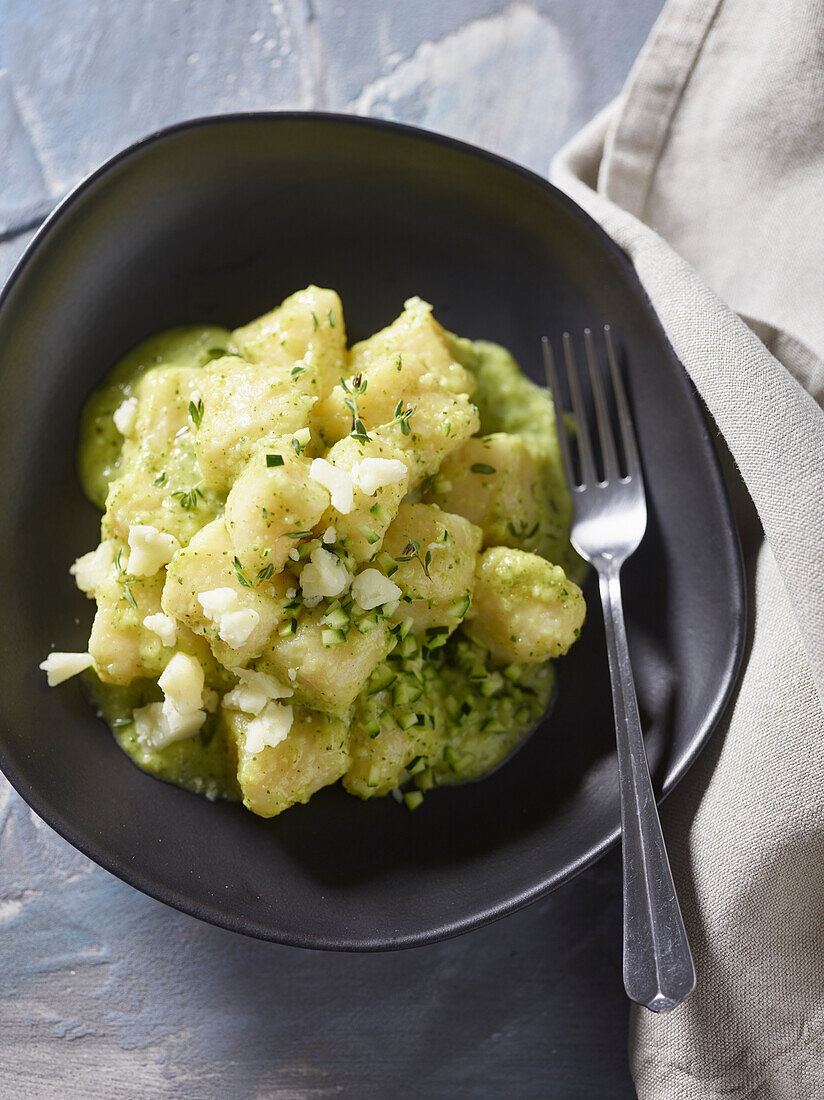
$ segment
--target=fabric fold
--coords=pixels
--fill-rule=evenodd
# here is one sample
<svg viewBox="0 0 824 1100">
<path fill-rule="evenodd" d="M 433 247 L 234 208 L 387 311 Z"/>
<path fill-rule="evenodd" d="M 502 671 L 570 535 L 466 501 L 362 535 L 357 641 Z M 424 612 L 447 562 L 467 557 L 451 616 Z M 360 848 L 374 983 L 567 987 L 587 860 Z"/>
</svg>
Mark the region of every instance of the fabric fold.
<svg viewBox="0 0 824 1100">
<path fill-rule="evenodd" d="M 709 748 L 663 808 L 664 825 L 699 972 L 697 992 L 669 1017 L 635 1012 L 630 1041 L 631 1064 L 641 1100 L 726 1097 L 816 1100 L 824 1095 L 824 872 L 824 407 L 824 312 L 820 305 L 824 276 L 824 111 L 824 9 L 799 0 L 670 0 L 619 97 L 564 149 L 553 164 L 552 179 L 597 220 L 629 255 L 676 353 L 691 376 L 733 459 L 727 471 L 741 526 L 751 605 L 750 644 L 740 688 Z M 749 496 L 761 524 L 745 522 Z"/>
</svg>

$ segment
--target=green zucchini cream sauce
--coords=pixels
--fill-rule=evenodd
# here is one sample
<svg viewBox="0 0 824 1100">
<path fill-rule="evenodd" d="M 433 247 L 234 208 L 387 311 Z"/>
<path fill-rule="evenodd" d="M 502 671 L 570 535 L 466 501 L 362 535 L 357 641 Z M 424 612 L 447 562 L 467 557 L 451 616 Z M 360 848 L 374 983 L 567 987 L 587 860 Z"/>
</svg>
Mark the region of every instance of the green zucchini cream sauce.
<svg viewBox="0 0 824 1100">
<path fill-rule="evenodd" d="M 348 717 L 352 741 L 372 739 L 370 772 L 381 775 L 381 719 L 388 712 L 402 729 L 414 733 L 416 753 L 401 779 L 421 789 L 479 778 L 506 759 L 548 710 L 554 686 L 553 662 L 492 667 L 485 650 L 457 629 L 440 648 L 423 649 L 411 634 L 401 639 L 358 697 Z M 210 491 L 201 492 L 194 508 L 186 508 L 180 492 L 198 485 L 200 477 L 190 433 L 162 451 L 122 438 L 112 417 L 147 372 L 167 372 L 172 387 L 177 370 L 198 370 L 215 358 L 236 352 L 230 331 L 216 326 L 179 327 L 147 340 L 123 358 L 88 401 L 82 418 L 78 459 L 79 473 L 86 496 L 103 510 L 115 497 L 139 494 L 147 479 L 168 489 L 152 515 L 143 521 L 175 534 L 184 545 L 201 526 L 222 513 L 225 497 Z M 516 437 L 517 452 L 533 459 L 530 523 L 519 521 L 517 494 L 498 518 L 493 544 L 533 551 L 564 568 L 568 576 L 581 577 L 581 563 L 569 544 L 570 500 L 561 466 L 552 404 L 546 392 L 525 377 L 510 354 L 495 344 L 448 336 L 453 355 L 478 380 L 473 400 L 480 412 L 482 435 Z M 147 749 L 136 739 L 133 710 L 163 698 L 155 680 L 141 679 L 127 686 L 107 684 L 90 671 L 83 674 L 84 690 L 100 716 L 109 724 L 120 747 L 146 772 L 211 798 L 239 799 L 236 750 L 218 711 L 209 715 L 199 733 L 158 750 Z M 442 471 L 431 478 L 421 497 L 448 510 L 450 492 L 455 491 Z M 235 679 L 215 662 L 205 666 L 206 684 L 223 692 Z M 498 472 L 491 462 L 476 464 L 482 478 Z M 123 616 L 134 616 L 124 601 Z M 157 638 L 140 644 L 159 645 Z"/>
</svg>

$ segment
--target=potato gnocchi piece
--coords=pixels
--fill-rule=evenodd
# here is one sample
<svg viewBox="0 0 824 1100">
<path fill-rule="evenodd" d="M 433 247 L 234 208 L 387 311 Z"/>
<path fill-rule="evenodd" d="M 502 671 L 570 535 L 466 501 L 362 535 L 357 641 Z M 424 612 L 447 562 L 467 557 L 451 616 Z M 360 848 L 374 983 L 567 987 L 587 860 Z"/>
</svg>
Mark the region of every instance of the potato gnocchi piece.
<svg viewBox="0 0 824 1100">
<path fill-rule="evenodd" d="M 333 635 L 324 621 L 327 613 L 326 605 L 321 604 L 313 609 L 304 611 L 297 619 L 292 634 L 285 623 L 284 632 L 276 634 L 255 665 L 257 670 L 265 672 L 294 687 L 296 701 L 303 705 L 339 715 L 345 714 L 367 682 L 372 672 L 386 657 L 394 641 L 386 621 L 378 620 L 367 633 L 362 633 L 352 624 L 343 639 L 328 640 Z"/>
<path fill-rule="evenodd" d="M 471 438 L 445 458 L 425 495 L 425 499 L 448 511 L 462 515 L 483 530 L 483 546 L 509 546 L 515 548 L 535 550 L 542 539 L 549 508 L 546 492 L 542 488 L 540 470 L 528 446 L 520 436 L 503 433 L 495 433 L 487 436 Z"/>
<path fill-rule="evenodd" d="M 201 372 L 198 384 L 203 404 L 201 421 L 194 438 L 196 455 L 204 483 L 218 491 L 227 491 L 248 462 L 255 444 L 266 435 L 294 433 L 305 426 L 316 399 L 300 378 L 280 377 L 263 365 L 247 363 L 237 357 L 224 357 L 213 362 Z"/>
<path fill-rule="evenodd" d="M 218 497 L 203 486 L 200 470 L 196 461 L 192 422 L 189 407 L 198 390 L 204 371 L 193 367 L 161 366 L 148 370 L 135 388 L 136 416 L 133 434 L 124 442 L 118 476 L 111 481 L 102 524 L 103 538 L 113 537 L 125 542 L 131 525 L 149 525 L 175 537 L 183 544 L 201 527 L 215 516 L 220 507 Z"/>
<path fill-rule="evenodd" d="M 442 393 L 422 394 L 416 401 L 414 415 L 409 419 L 410 432 L 406 435 L 396 423 L 387 429 L 379 428 L 376 434 L 381 437 L 383 433 L 403 451 L 410 468 L 412 486 L 417 486 L 437 471 L 444 459 L 479 429 L 478 412 L 464 395 L 454 396 Z"/>
<path fill-rule="evenodd" d="M 341 376 L 347 373 L 346 331 L 340 297 L 332 290 L 310 286 L 285 299 L 280 306 L 235 331 L 232 338 L 246 360 L 272 368 L 295 373 L 308 393 L 319 398 L 325 397 Z"/>
<path fill-rule="evenodd" d="M 303 454 L 297 455 L 291 444 L 291 437 L 274 436 L 260 444 L 229 492 L 225 508 L 225 522 L 234 551 L 244 567 L 253 577 L 262 571 L 270 575 L 280 573 L 290 561 L 290 552 L 298 546 L 297 533 L 309 531 L 318 524 L 329 508 L 329 492 L 308 477 L 311 462 Z"/>
<path fill-rule="evenodd" d="M 464 625 L 464 631 L 471 638 L 488 649 L 494 661 L 502 665 L 538 663 L 564 655 L 578 637 L 585 618 L 585 603 L 580 587 L 566 577 L 562 568 L 535 554 L 503 547 L 494 547 L 484 551 L 478 562 L 473 603 Z"/>
<path fill-rule="evenodd" d="M 351 431 L 356 409 L 358 418 L 368 430 L 393 422 L 399 422 L 405 412 L 412 428 L 416 414 L 408 411 L 421 405 L 449 410 L 458 398 L 465 407 L 470 407 L 468 397 L 473 387 L 471 374 L 454 364 L 465 378 L 466 388 L 453 391 L 445 385 L 443 376 L 431 368 L 425 359 L 412 352 L 370 356 L 352 377 L 338 381 L 328 396 L 317 408 L 316 417 L 327 444 L 338 441 Z M 424 395 L 441 397 L 440 402 L 422 401 Z"/>
<path fill-rule="evenodd" d="M 305 803 L 319 789 L 338 780 L 347 770 L 350 764 L 349 737 L 346 723 L 338 718 L 308 710 L 295 709 L 292 726 L 286 739 L 274 746 L 267 746 L 255 754 L 246 750 L 246 733 L 251 717 L 238 712 L 224 711 L 224 718 L 230 738 L 236 748 L 238 764 L 237 775 L 244 805 L 258 816 L 270 818 L 297 803 Z"/>
<path fill-rule="evenodd" d="M 394 322 L 365 340 L 352 346 L 349 356 L 349 373 L 353 375 L 362 372 L 368 377 L 378 377 L 391 380 L 391 370 L 396 369 L 399 356 L 403 367 L 407 361 L 417 361 L 425 372 L 436 375 L 441 389 L 454 394 L 473 395 L 476 379 L 454 358 L 444 329 L 433 317 L 431 305 L 415 295 L 404 302 L 404 310 Z"/>
<path fill-rule="evenodd" d="M 435 505 L 405 503 L 400 506 L 397 517 L 386 532 L 383 550 L 399 564 L 390 577 L 404 591 L 405 597 L 394 614 L 396 623 L 412 618 L 412 632 L 432 644 L 437 639 L 443 643 L 462 620 L 468 609 L 475 581 L 475 567 L 482 540 L 482 531 L 460 515 L 443 512 Z"/>
<path fill-rule="evenodd" d="M 431 731 L 414 727 L 404 731 L 387 711 L 377 733 L 365 730 L 361 722 L 354 722 L 351 740 L 351 763 L 343 779 L 344 788 L 350 793 L 364 799 L 386 795 L 399 786 L 403 771 L 414 759 L 427 754 L 431 741 Z"/>
<path fill-rule="evenodd" d="M 172 652 L 143 620 L 161 612 L 161 595 L 165 578 L 162 572 L 148 578 L 135 578 L 113 572 L 95 588 L 97 607 L 88 647 L 99 677 L 106 683 L 126 685 L 139 678 L 160 676 Z M 178 625 L 175 646 L 181 651 L 196 658 L 207 667 L 215 666 L 208 644 L 184 626 Z"/>
<path fill-rule="evenodd" d="M 235 563 L 235 551 L 222 517 L 218 517 L 196 534 L 189 544 L 177 553 L 169 564 L 160 602 L 163 611 L 207 639 L 217 661 L 226 668 L 244 667 L 264 650 L 269 639 L 281 620 L 287 600 L 286 590 L 295 584 L 295 579 L 285 572 L 259 582 Z"/>
<path fill-rule="evenodd" d="M 148 370 L 160 364 L 182 367 L 201 367 L 217 354 L 224 354 L 231 341 L 230 331 L 216 326 L 181 326 L 145 340 L 125 356 L 88 400 L 82 414 L 78 455 L 79 474 L 84 492 L 100 510 L 104 510 L 109 485 L 121 470 L 121 457 L 124 441 L 122 432 L 112 429 L 115 414 L 127 402 L 133 399 L 135 390 Z"/>
<path fill-rule="evenodd" d="M 381 549 L 384 535 L 410 485 L 410 477 L 406 460 L 406 452 L 375 435 L 366 443 L 349 436 L 334 445 L 326 456 L 328 461 L 353 476 L 353 506 L 350 512 L 343 514 L 330 505 L 324 512 L 317 529 L 322 532 L 331 527 L 335 533 L 335 538 L 354 561 L 360 563 L 369 560 Z M 359 476 L 361 463 L 366 462 L 365 473 L 369 474 L 369 460 L 379 459 L 389 462 L 402 462 L 406 470 L 401 480 L 382 485 L 369 492 L 363 490 Z M 363 480 L 369 490 L 373 488 L 365 476 Z"/>
</svg>

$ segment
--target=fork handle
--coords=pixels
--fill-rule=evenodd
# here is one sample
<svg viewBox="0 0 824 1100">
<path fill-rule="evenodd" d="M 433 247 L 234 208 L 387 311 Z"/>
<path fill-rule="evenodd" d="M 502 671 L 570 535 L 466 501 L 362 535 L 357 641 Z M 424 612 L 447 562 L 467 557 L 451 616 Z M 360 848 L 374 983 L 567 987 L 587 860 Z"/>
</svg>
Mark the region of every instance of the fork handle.
<svg viewBox="0 0 824 1100">
<path fill-rule="evenodd" d="M 692 992 L 696 980 L 694 966 L 668 860 L 649 771 L 640 722 L 627 641 L 620 585 L 620 564 L 609 563 L 599 573 L 615 717 L 623 841 L 624 911 L 623 975 L 626 992 L 632 1000 L 656 1012 L 669 1012 Z"/>
</svg>

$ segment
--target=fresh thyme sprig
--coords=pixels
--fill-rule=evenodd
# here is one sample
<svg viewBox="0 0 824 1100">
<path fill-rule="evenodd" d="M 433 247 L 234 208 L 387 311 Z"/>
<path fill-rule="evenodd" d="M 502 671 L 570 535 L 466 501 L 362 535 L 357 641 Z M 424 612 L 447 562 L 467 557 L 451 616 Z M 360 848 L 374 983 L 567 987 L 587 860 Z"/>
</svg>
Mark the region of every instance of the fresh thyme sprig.
<svg viewBox="0 0 824 1100">
<path fill-rule="evenodd" d="M 193 400 L 189 402 L 188 409 L 189 414 L 196 428 L 200 428 L 204 413 L 204 403 L 202 397 L 198 396 L 197 403 Z"/>
<path fill-rule="evenodd" d="M 181 506 L 186 510 L 196 510 L 198 506 L 198 499 L 203 499 L 204 494 L 199 486 L 195 486 L 190 489 L 181 489 L 173 491 L 170 496 L 177 498 Z"/>
<path fill-rule="evenodd" d="M 233 559 L 233 565 L 237 579 L 242 586 L 248 588 L 252 588 L 252 583 L 245 574 L 242 564 L 236 555 Z"/>
<path fill-rule="evenodd" d="M 507 526 L 509 531 L 514 538 L 525 541 L 532 539 L 539 529 L 539 523 L 536 522 L 532 528 L 528 528 L 525 522 L 521 525 L 519 529 L 516 529 L 512 522 L 508 522 Z"/>
<path fill-rule="evenodd" d="M 410 539 L 405 547 L 401 556 L 394 559 L 400 563 L 416 560 L 418 560 L 427 578 L 431 579 L 431 575 L 429 569 L 432 559 L 431 551 L 427 550 L 422 558 L 420 543 L 416 540 Z"/>
<path fill-rule="evenodd" d="M 122 547 L 118 549 L 114 562 L 118 575 L 118 580 L 124 590 L 124 598 L 129 605 L 135 610 L 137 610 L 137 604 L 131 589 L 133 578 L 129 578 L 128 574 L 122 564 Z"/>
<path fill-rule="evenodd" d="M 351 389 L 343 377 L 340 377 L 340 383 L 347 396 L 344 400 L 347 407 L 351 411 L 353 422 L 351 436 L 363 443 L 369 442 L 369 437 L 360 416 L 358 408 L 358 398 L 366 392 L 368 382 L 359 371 L 351 381 Z"/>
<path fill-rule="evenodd" d="M 394 415 L 393 423 L 398 423 L 403 434 L 408 436 L 411 432 L 410 419 L 416 410 L 415 406 L 411 406 L 404 410 L 402 400 L 397 403 Z"/>
</svg>

